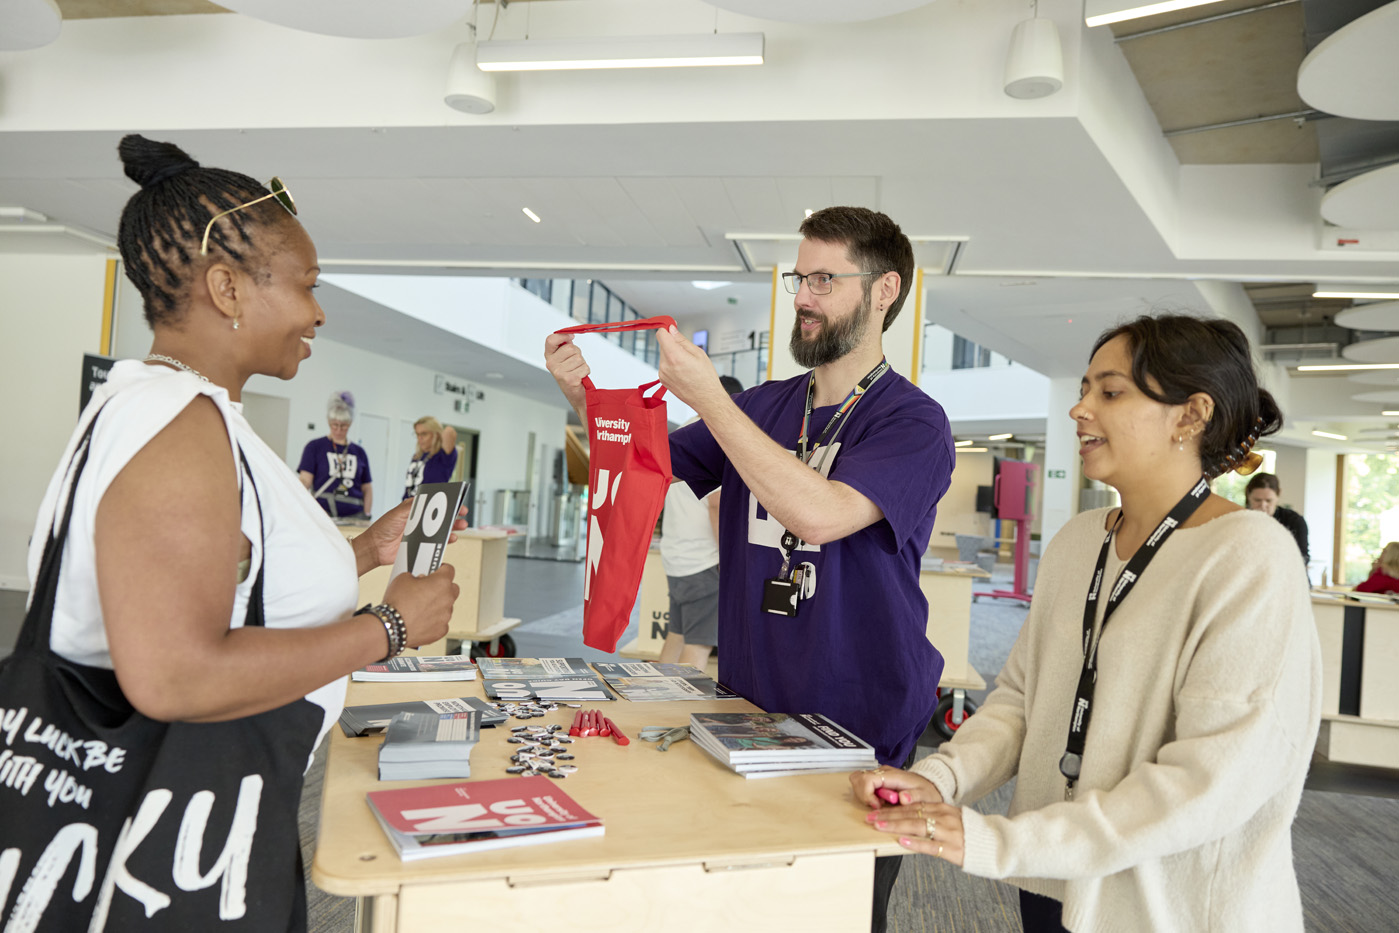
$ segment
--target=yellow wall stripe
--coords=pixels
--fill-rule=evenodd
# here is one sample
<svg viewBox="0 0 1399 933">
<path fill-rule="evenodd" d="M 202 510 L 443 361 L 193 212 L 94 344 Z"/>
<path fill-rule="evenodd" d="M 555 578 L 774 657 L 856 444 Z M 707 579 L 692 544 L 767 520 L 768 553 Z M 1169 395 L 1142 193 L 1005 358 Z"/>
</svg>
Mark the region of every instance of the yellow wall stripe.
<svg viewBox="0 0 1399 933">
<path fill-rule="evenodd" d="M 923 316 L 923 269 L 919 268 L 915 270 L 914 290 L 914 307 L 915 321 L 911 344 L 912 348 L 912 356 L 909 370 L 910 374 L 909 378 L 915 385 L 919 385 L 921 374 L 921 339 L 925 324 Z"/>
<path fill-rule="evenodd" d="M 773 377 L 773 335 L 777 333 L 775 327 L 777 302 L 779 283 L 779 275 L 778 268 L 774 266 L 772 272 L 769 337 L 769 357 L 767 365 L 766 380 L 770 381 Z"/>
<path fill-rule="evenodd" d="M 99 345 L 99 354 L 106 356 L 110 356 L 112 352 L 112 345 L 115 305 L 117 261 L 113 259 L 108 259 L 106 265 L 104 291 L 102 310 L 102 321 Z"/>
</svg>

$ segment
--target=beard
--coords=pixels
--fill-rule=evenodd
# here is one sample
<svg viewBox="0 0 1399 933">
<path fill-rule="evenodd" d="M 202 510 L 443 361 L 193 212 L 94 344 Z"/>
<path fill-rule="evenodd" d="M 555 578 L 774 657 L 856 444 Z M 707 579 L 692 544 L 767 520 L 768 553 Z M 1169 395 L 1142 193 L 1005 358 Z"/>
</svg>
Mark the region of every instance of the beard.
<svg viewBox="0 0 1399 933">
<path fill-rule="evenodd" d="M 790 352 L 799 365 L 808 369 L 816 368 L 839 359 L 853 351 L 864 337 L 869 324 L 871 305 L 870 295 L 866 294 L 861 303 L 849 317 L 837 323 L 832 323 L 828 315 L 819 315 L 821 327 L 813 338 L 804 338 L 801 327 L 804 312 L 798 311 L 794 323 L 790 343 Z"/>
</svg>

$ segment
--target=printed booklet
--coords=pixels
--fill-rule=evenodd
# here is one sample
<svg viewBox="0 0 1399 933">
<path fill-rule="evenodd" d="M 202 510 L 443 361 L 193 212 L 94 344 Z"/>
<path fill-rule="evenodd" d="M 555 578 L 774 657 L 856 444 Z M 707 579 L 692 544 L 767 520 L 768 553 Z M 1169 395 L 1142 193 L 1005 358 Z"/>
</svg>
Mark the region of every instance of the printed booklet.
<svg viewBox="0 0 1399 933">
<path fill-rule="evenodd" d="M 338 720 L 345 735 L 349 737 L 380 735 L 386 731 L 390 721 L 396 714 L 405 712 L 444 713 L 464 712 L 474 710 L 479 713 L 481 727 L 490 727 L 506 721 L 509 716 L 477 697 L 460 697 L 445 699 L 413 701 L 346 707 Z"/>
<path fill-rule="evenodd" d="M 614 699 L 602 680 L 596 677 L 576 677 L 571 678 L 516 680 L 485 680 L 483 684 L 485 695 L 490 699 L 507 702 L 535 699 L 542 701 L 610 701 Z"/>
<path fill-rule="evenodd" d="M 398 551 L 389 577 L 390 581 L 401 573 L 410 572 L 416 576 L 429 574 L 439 567 L 461 505 L 465 499 L 470 484 L 466 482 L 420 484 L 414 497 Z"/>
<path fill-rule="evenodd" d="M 477 660 L 477 667 L 483 680 L 535 680 L 565 678 L 591 677 L 594 671 L 580 658 L 558 658 L 482 657 Z"/>
<path fill-rule="evenodd" d="M 657 701 L 723 699 L 736 698 L 736 694 L 713 680 L 694 666 L 672 663 L 633 662 L 595 662 L 593 666 L 612 689 L 625 699 L 632 701 Z"/>
<path fill-rule="evenodd" d="M 373 791 L 367 794 L 367 802 L 403 861 L 516 846 L 548 843 L 604 835 L 603 821 L 581 807 L 548 778 L 537 776 L 463 782 L 423 787 Z"/>
<path fill-rule="evenodd" d="M 390 722 L 378 755 L 380 781 L 449 778 L 465 778 L 470 776 L 470 755 L 480 736 L 480 713 L 473 710 L 464 712 L 435 713 L 431 712 L 405 712 L 396 714 Z"/>
<path fill-rule="evenodd" d="M 498 658 L 482 657 L 476 660 L 486 696 L 491 699 L 505 701 L 536 699 L 546 701 L 609 701 L 614 699 L 602 681 L 581 658 Z"/>
<path fill-rule="evenodd" d="M 361 682 L 399 682 L 464 681 L 476 679 L 477 671 L 475 663 L 467 655 L 427 656 L 413 656 L 403 655 L 370 665 L 351 673 L 351 680 Z"/>
<path fill-rule="evenodd" d="M 824 770 L 853 770 L 875 766 L 877 762 L 873 748 L 857 736 L 821 714 L 740 713 L 699 713 L 691 715 L 690 734 L 698 746 L 737 772 L 777 771 L 803 773 Z"/>
</svg>

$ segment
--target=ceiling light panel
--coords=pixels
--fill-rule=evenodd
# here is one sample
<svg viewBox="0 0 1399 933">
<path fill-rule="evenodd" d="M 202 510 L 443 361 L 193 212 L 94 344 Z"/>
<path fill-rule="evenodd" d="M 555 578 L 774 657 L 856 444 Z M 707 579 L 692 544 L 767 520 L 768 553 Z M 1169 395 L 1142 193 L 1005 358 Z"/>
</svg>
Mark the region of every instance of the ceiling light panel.
<svg viewBox="0 0 1399 933">
<path fill-rule="evenodd" d="M 1141 0 L 1085 0 L 1085 22 L 1087 26 L 1092 27 L 1165 13 L 1218 2 L 1220 0 L 1164 0 L 1164 2 L 1141 2 Z"/>
<path fill-rule="evenodd" d="M 714 34 L 482 41 L 477 46 L 477 67 L 483 71 L 526 71 L 754 65 L 763 64 L 765 36 L 761 33 Z"/>
</svg>

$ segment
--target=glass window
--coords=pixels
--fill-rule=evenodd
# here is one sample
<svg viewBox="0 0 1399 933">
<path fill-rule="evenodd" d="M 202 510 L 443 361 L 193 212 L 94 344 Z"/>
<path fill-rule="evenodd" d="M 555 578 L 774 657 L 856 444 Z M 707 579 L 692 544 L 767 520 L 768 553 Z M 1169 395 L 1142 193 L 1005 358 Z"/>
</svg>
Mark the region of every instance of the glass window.
<svg viewBox="0 0 1399 933">
<path fill-rule="evenodd" d="M 1355 584 L 1368 578 L 1372 565 L 1387 542 L 1399 540 L 1399 458 L 1392 454 L 1352 455 L 1344 456 L 1343 499 L 1340 551 L 1342 567 L 1336 578 L 1337 584 Z"/>
</svg>

